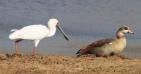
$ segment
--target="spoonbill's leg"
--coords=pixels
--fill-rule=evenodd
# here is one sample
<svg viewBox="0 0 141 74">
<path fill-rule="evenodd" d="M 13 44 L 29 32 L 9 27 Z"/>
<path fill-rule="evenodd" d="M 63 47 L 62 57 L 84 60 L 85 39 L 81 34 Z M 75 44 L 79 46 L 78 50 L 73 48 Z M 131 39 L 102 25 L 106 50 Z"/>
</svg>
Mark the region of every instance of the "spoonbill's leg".
<svg viewBox="0 0 141 74">
<path fill-rule="evenodd" d="M 36 50 L 38 45 L 40 41 L 41 40 L 34 40 L 34 46 L 32 52 L 33 56 L 36 54 Z"/>
<path fill-rule="evenodd" d="M 23 40 L 21 39 L 17 39 L 19 40 L 15 40 L 15 52 L 16 50 L 15 54 L 17 55 L 20 54 L 19 43 L 19 42 Z"/>
</svg>

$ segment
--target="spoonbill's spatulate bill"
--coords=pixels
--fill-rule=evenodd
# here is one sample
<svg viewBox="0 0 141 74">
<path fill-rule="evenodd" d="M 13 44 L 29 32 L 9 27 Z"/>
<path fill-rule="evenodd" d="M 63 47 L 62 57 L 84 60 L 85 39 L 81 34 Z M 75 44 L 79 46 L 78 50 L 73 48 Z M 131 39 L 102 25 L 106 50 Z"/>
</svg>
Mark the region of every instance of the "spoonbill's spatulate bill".
<svg viewBox="0 0 141 74">
<path fill-rule="evenodd" d="M 58 28 L 63 35 L 66 40 L 69 40 L 68 36 L 67 36 L 60 26 L 57 24 L 59 23 L 57 19 L 53 18 L 54 19 L 49 19 L 48 23 L 48 27 L 45 26 L 41 24 L 33 25 L 26 26 L 18 30 L 18 29 L 11 30 L 14 31 L 13 33 L 9 35 L 9 37 L 10 39 L 15 41 L 15 44 L 16 54 L 19 54 L 19 48 L 18 43 L 21 41 L 26 39 L 27 40 L 33 40 L 34 41 L 33 54 L 34 55 L 35 55 L 35 51 L 40 41 L 41 40 L 48 37 L 54 36 L 56 32 L 56 26 Z"/>
</svg>

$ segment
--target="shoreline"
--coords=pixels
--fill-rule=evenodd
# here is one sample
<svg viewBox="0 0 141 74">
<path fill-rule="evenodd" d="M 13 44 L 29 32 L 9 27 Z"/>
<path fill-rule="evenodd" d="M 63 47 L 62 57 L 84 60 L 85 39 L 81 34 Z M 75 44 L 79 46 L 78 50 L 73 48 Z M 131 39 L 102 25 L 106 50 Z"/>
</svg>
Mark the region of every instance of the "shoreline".
<svg viewBox="0 0 141 74">
<path fill-rule="evenodd" d="M 30 55 L 19 56 L 17 57 L 10 55 L 8 57 L 4 54 L 1 54 L 0 61 L 0 74 L 63 74 L 95 74 L 116 74 L 140 74 L 141 72 L 141 59 L 123 59 L 119 57 L 115 56 L 105 58 L 103 57 L 96 57 L 89 55 L 90 56 L 74 57 L 69 56 L 49 55 L 37 55 L 34 57 Z"/>
</svg>

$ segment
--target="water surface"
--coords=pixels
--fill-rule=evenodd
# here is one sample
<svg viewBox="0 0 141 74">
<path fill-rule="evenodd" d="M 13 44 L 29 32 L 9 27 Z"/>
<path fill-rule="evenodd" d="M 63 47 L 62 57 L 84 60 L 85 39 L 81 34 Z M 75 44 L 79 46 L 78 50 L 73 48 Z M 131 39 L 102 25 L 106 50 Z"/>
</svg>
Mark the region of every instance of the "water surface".
<svg viewBox="0 0 141 74">
<path fill-rule="evenodd" d="M 115 37 L 115 33 L 118 27 L 122 25 L 126 25 L 131 27 L 135 33 L 135 35 L 133 36 L 127 35 L 128 39 L 128 43 L 127 47 L 123 53 L 123 54 L 127 56 L 136 57 L 140 58 L 141 56 L 140 51 L 141 53 L 141 45 L 140 47 L 141 41 L 141 12 L 141 1 L 139 0 L 80 0 L 59 0 L 61 1 L 55 0 L 0 0 L 0 52 L 3 53 L 13 53 L 14 51 L 14 46 L 13 42 L 8 39 L 8 35 L 10 34 L 10 30 L 14 28 L 18 29 L 24 26 L 26 26 L 32 24 L 42 24 L 46 25 L 47 22 L 49 18 L 55 17 L 59 19 L 61 25 L 66 33 L 70 36 L 71 40 L 70 42 L 65 41 L 59 32 L 57 32 L 55 36 L 51 38 L 47 38 L 41 41 L 39 45 L 38 50 L 39 53 L 48 54 L 53 54 L 70 55 L 74 55 L 77 50 L 86 45 L 98 39 Z M 21 51 L 25 53 L 31 53 L 32 46 L 32 42 L 30 41 L 23 41 L 21 44 Z"/>
</svg>

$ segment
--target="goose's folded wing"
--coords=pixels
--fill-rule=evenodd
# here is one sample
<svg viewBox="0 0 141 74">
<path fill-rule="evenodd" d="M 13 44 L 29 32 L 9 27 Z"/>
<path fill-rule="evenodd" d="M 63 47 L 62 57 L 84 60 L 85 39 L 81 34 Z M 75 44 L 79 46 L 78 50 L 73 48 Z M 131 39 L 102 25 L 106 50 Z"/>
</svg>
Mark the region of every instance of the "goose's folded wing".
<svg viewBox="0 0 141 74">
<path fill-rule="evenodd" d="M 100 47 L 113 41 L 115 39 L 101 39 L 103 40 L 99 40 L 94 42 L 90 44 L 84 48 L 82 48 L 75 54 L 84 54 L 89 53 L 89 51 L 97 47 Z"/>
</svg>

